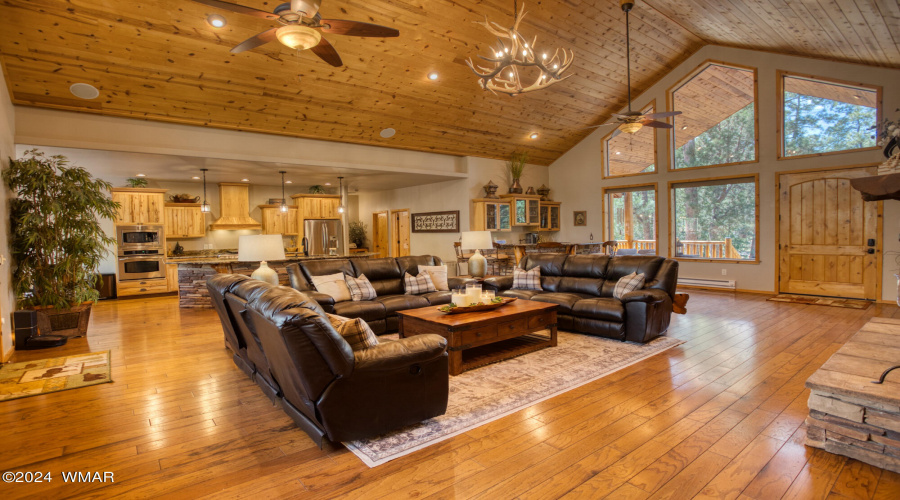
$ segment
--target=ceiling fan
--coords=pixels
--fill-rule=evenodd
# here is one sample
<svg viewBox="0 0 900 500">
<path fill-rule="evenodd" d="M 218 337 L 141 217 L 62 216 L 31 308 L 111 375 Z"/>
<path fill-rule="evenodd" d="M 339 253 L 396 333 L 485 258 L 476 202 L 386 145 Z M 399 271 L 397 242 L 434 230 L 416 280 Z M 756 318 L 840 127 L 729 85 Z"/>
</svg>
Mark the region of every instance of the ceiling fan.
<svg viewBox="0 0 900 500">
<path fill-rule="evenodd" d="M 278 21 L 283 26 L 271 28 L 248 39 L 231 49 L 231 53 L 239 53 L 265 44 L 277 40 L 289 48 L 300 50 L 308 49 L 330 65 L 337 67 L 342 65 L 342 60 L 334 48 L 319 32 L 341 35 L 364 37 L 399 37 L 399 30 L 378 25 L 355 21 L 344 20 L 322 19 L 318 11 L 322 0 L 294 0 L 278 5 L 272 13 L 219 0 L 193 0 L 198 3 L 242 14 Z"/>
<path fill-rule="evenodd" d="M 644 114 L 639 111 L 632 111 L 630 72 L 630 46 L 629 13 L 634 6 L 634 1 L 626 0 L 620 0 L 620 5 L 626 16 L 626 56 L 628 87 L 628 112 L 620 114 L 611 115 L 616 118 L 617 122 L 593 126 L 588 128 L 596 128 L 614 125 L 618 127 L 609 138 L 611 139 L 623 132 L 630 134 L 634 134 L 645 126 L 657 128 L 672 128 L 672 125 L 661 121 L 657 121 L 658 118 L 664 118 L 679 115 L 680 111 Z"/>
</svg>

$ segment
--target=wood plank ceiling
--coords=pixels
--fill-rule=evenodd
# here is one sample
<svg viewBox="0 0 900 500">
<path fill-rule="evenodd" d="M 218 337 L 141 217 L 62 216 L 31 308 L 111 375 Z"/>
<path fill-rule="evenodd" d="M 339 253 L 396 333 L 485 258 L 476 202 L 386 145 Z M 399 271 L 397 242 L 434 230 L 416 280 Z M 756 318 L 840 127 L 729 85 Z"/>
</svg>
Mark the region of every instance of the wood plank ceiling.
<svg viewBox="0 0 900 500">
<path fill-rule="evenodd" d="M 548 89 L 515 97 L 497 96 L 480 90 L 464 59 L 485 52 L 494 39 L 475 22 L 487 15 L 491 20 L 510 25 L 513 2 L 505 0 L 430 2 L 423 0 L 324 0 L 320 12 L 325 18 L 352 19 L 398 28 L 401 37 L 385 39 L 327 36 L 344 59 L 344 67 L 333 68 L 309 53 L 297 53 L 275 42 L 242 54 L 231 54 L 228 49 L 274 24 L 270 21 L 222 11 L 186 0 L 68 0 L 4 0 L 0 5 L 0 60 L 14 104 L 18 104 L 414 150 L 505 159 L 516 148 L 529 151 L 533 164 L 549 164 L 592 132 L 582 128 L 602 122 L 626 105 L 624 19 L 617 1 L 529 2 L 521 30 L 525 36 L 537 36 L 539 49 L 574 49 L 577 58 L 568 72 L 574 76 Z M 900 17 L 895 0 L 822 2 L 824 14 L 780 0 L 728 1 L 696 0 L 639 2 L 632 14 L 632 77 L 636 96 L 706 43 L 772 50 L 900 68 Z M 74 98 L 67 89 L 75 82 L 91 83 L 101 89 L 101 96 L 92 102 Z M 272 11 L 278 1 L 231 0 L 242 5 Z M 213 12 L 227 16 L 228 26 L 215 30 L 205 21 Z M 392 139 L 381 138 L 378 133 L 389 126 L 398 131 Z M 426 79 L 431 70 L 441 74 L 437 82 Z M 832 24 L 818 30 L 813 24 L 827 20 Z M 778 37 L 754 34 L 777 30 Z"/>
</svg>

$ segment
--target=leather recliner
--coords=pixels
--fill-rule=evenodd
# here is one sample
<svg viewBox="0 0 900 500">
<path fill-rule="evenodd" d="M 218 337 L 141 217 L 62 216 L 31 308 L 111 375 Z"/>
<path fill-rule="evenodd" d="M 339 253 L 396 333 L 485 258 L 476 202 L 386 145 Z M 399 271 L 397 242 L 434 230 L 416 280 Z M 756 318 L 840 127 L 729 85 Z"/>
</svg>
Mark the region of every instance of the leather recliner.
<svg viewBox="0 0 900 500">
<path fill-rule="evenodd" d="M 509 276 L 485 279 L 484 286 L 500 295 L 558 304 L 558 325 L 560 329 L 590 334 L 613 339 L 637 342 L 647 342 L 664 333 L 669 326 L 678 273 L 678 261 L 661 257 L 639 255 L 610 257 L 605 255 L 527 254 L 520 263 L 519 268 L 529 270 L 535 267 L 540 268 L 542 290 L 512 290 L 513 278 Z M 646 279 L 644 288 L 625 294 L 621 300 L 612 297 L 618 279 L 633 272 L 643 273 Z"/>
<path fill-rule="evenodd" d="M 219 275 L 210 281 L 209 288 L 224 291 L 224 304 L 233 304 L 232 315 L 238 317 L 260 345 L 269 374 L 280 389 L 283 410 L 321 447 L 325 438 L 335 442 L 372 437 L 443 414 L 446 410 L 449 387 L 447 341 L 439 335 L 420 335 L 397 341 L 384 341 L 375 347 L 354 352 L 346 341 L 335 331 L 320 305 L 309 296 L 291 288 L 256 281 L 252 289 L 241 289 L 248 281 L 238 275 Z M 231 319 L 217 308 L 223 323 Z M 243 291 L 243 301 L 233 301 Z"/>
<path fill-rule="evenodd" d="M 356 258 L 301 261 L 287 266 L 287 271 L 293 288 L 308 294 L 318 302 L 326 312 L 352 318 L 363 318 L 377 335 L 398 331 L 399 325 L 397 311 L 451 303 L 451 291 L 439 291 L 416 295 L 405 295 L 403 280 L 405 274 L 418 275 L 418 266 L 444 265 L 441 258 L 435 256 L 426 255 L 374 259 Z M 335 303 L 332 297 L 315 291 L 311 277 L 334 274 L 339 272 L 356 278 L 363 274 L 372 284 L 377 296 L 374 300 L 364 301 L 344 301 Z M 455 289 L 473 280 L 465 278 L 448 278 L 449 288 Z"/>
</svg>

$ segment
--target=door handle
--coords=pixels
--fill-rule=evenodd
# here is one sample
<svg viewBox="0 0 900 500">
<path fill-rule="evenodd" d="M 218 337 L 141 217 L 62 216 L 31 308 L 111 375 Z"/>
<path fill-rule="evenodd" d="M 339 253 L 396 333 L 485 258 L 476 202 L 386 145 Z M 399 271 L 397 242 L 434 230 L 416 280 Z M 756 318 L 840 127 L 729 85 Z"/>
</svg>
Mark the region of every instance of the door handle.
<svg viewBox="0 0 900 500">
<path fill-rule="evenodd" d="M 867 242 L 867 246 L 872 247 L 874 247 L 876 244 L 876 240 L 874 239 L 868 239 Z"/>
<path fill-rule="evenodd" d="M 873 248 L 868 248 L 867 250 L 867 254 L 873 254 L 875 253 L 875 249 Z"/>
</svg>

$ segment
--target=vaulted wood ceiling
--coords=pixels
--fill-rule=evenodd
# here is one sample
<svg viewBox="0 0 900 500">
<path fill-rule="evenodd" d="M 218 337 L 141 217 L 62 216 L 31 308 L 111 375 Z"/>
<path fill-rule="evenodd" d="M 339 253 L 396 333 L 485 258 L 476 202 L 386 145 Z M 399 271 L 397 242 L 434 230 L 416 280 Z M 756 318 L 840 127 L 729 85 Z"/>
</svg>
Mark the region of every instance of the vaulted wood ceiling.
<svg viewBox="0 0 900 500">
<path fill-rule="evenodd" d="M 591 132 L 582 128 L 602 122 L 626 105 L 624 19 L 617 0 L 530 1 L 521 32 L 537 37 L 539 49 L 568 48 L 577 54 L 569 79 L 546 90 L 514 97 L 498 96 L 480 90 L 463 60 L 485 51 L 495 39 L 475 23 L 487 15 L 492 21 L 511 24 L 512 1 L 502 0 L 439 2 L 420 0 L 324 0 L 320 11 L 325 18 L 350 19 L 391 26 L 401 32 L 400 38 L 371 39 L 326 35 L 344 59 L 344 67 L 334 69 L 308 52 L 298 54 L 275 42 L 251 51 L 231 55 L 229 48 L 274 24 L 266 20 L 224 12 L 187 0 L 68 0 L 3 0 L 0 4 L 0 58 L 14 104 L 18 104 L 460 155 L 506 158 L 514 149 L 528 149 L 533 163 L 549 164 Z M 819 6 L 782 0 L 652 0 L 638 3 L 632 14 L 632 76 L 636 96 L 706 43 L 767 50 L 900 68 L 900 8 L 895 0 L 818 1 Z M 89 82 L 101 89 L 101 97 L 91 101 L 74 98 L 67 88 L 74 82 Z M 235 3 L 271 12 L 279 1 L 230 0 Z M 221 29 L 211 28 L 205 19 L 211 13 L 225 14 L 229 24 Z M 398 130 L 394 138 L 382 139 L 378 133 L 389 126 Z M 441 74 L 436 82 L 426 79 L 431 70 Z"/>
</svg>

